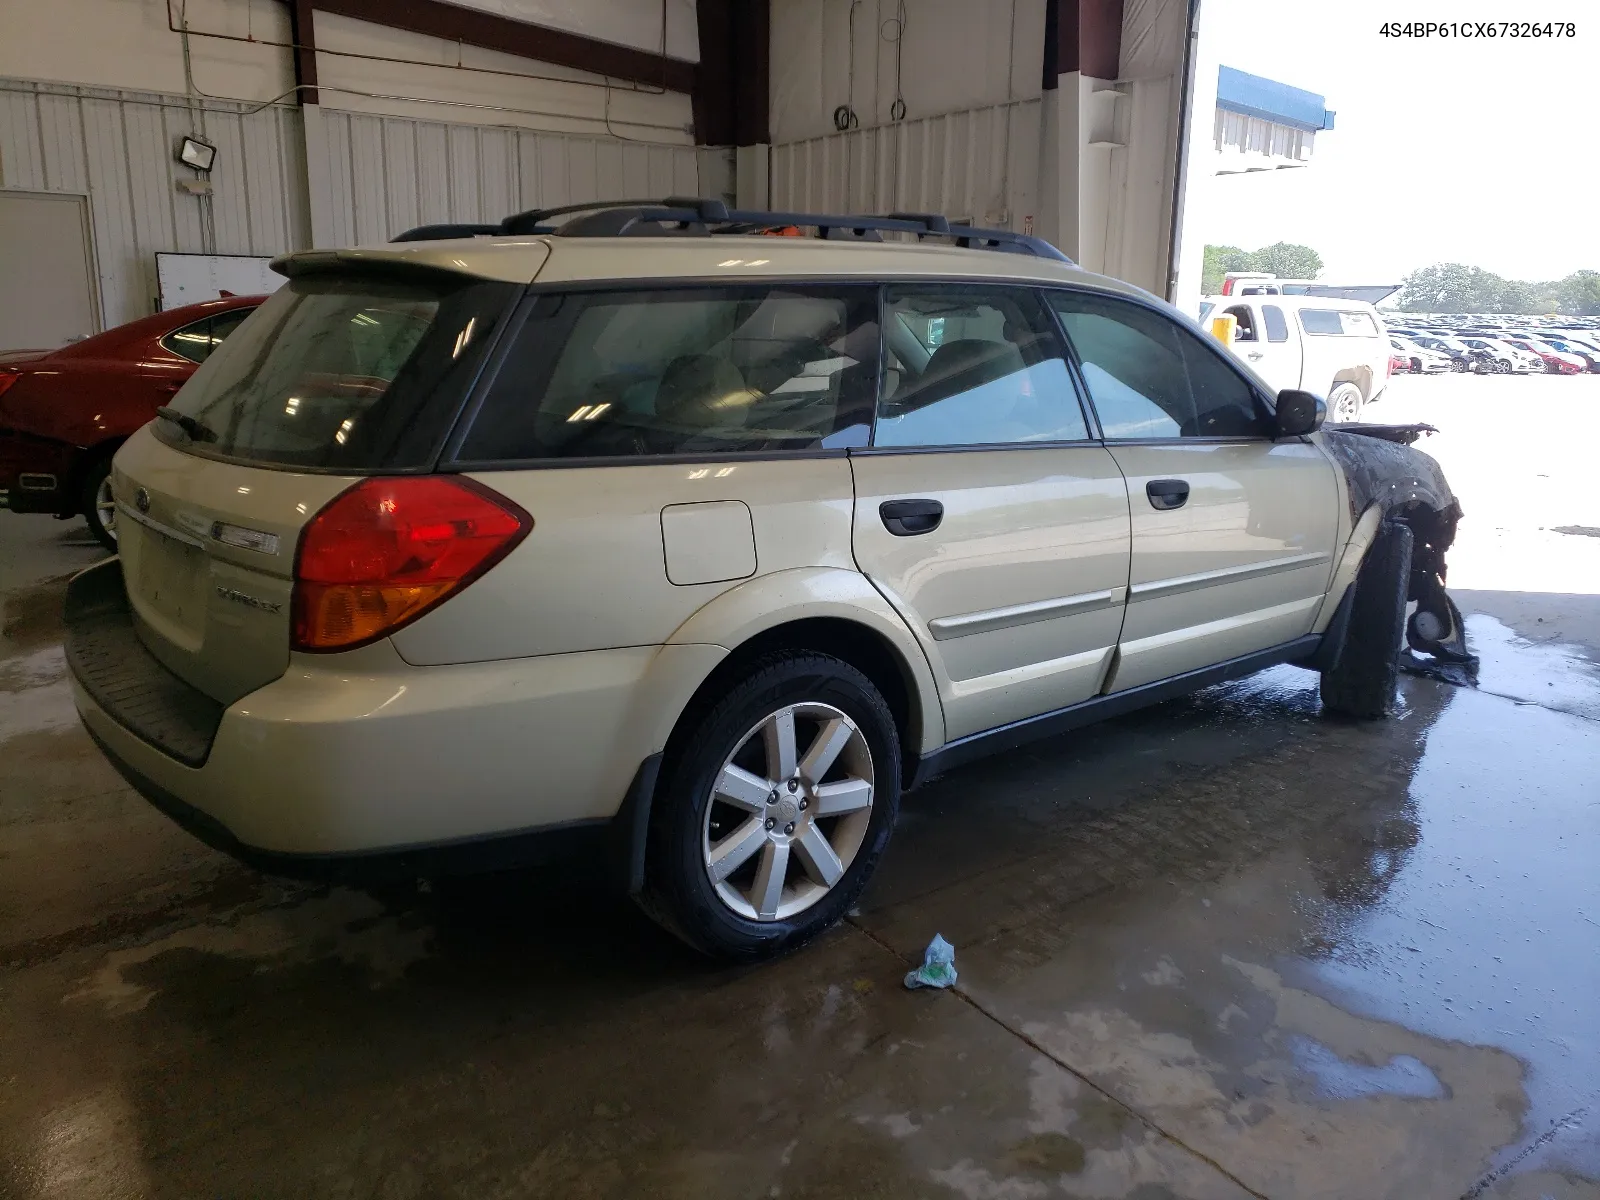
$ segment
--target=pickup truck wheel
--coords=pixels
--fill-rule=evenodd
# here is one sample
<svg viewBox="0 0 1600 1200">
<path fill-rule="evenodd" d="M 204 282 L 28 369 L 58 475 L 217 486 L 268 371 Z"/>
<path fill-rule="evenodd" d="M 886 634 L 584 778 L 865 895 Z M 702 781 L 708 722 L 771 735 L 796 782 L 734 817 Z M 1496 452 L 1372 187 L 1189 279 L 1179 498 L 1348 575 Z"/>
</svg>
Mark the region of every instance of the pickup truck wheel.
<svg viewBox="0 0 1600 1200">
<path fill-rule="evenodd" d="M 88 469 L 80 490 L 80 508 L 93 535 L 105 548 L 114 552 L 118 549 L 115 502 L 111 489 L 111 456 L 105 454 Z"/>
<path fill-rule="evenodd" d="M 862 891 L 886 846 L 897 815 L 901 775 L 899 740 L 893 716 L 879 692 L 863 674 L 838 658 L 810 652 L 783 652 L 755 662 L 710 708 L 689 716 L 670 746 L 652 811 L 641 907 L 668 930 L 707 955 L 744 962 L 771 957 L 800 945 L 841 919 Z"/>
<path fill-rule="evenodd" d="M 1356 579 L 1346 642 L 1335 665 L 1321 674 L 1320 693 L 1325 711 L 1362 719 L 1387 717 L 1392 710 L 1398 679 L 1400 649 L 1405 628 L 1413 542 L 1412 530 L 1397 523 L 1385 523 L 1363 563 Z"/>
<path fill-rule="evenodd" d="M 1346 382 L 1335 385 L 1328 398 L 1328 422 L 1333 423 L 1355 422 L 1359 418 L 1364 402 L 1360 389 L 1355 384 Z"/>
</svg>

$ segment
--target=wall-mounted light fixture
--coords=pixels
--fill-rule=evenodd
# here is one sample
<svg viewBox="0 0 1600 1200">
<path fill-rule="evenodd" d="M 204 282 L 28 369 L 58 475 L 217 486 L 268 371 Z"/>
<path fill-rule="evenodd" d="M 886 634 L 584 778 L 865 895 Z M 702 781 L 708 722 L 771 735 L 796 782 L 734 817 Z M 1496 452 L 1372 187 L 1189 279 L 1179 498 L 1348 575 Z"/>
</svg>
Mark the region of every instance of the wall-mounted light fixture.
<svg viewBox="0 0 1600 1200">
<path fill-rule="evenodd" d="M 179 161 L 200 171 L 207 172 L 212 171 L 217 151 L 215 146 L 195 138 L 186 135 L 181 141 L 177 156 Z"/>
</svg>

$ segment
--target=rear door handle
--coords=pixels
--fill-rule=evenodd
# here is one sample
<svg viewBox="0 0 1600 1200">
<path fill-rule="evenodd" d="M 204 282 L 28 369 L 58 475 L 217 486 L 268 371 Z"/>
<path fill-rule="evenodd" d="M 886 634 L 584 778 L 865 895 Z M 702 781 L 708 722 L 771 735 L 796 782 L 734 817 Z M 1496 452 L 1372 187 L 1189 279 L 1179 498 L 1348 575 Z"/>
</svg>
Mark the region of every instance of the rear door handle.
<svg viewBox="0 0 1600 1200">
<path fill-rule="evenodd" d="M 1263 351 L 1251 351 L 1246 354 L 1246 358 L 1251 361 L 1258 361 L 1264 357 Z"/>
<path fill-rule="evenodd" d="M 940 525 L 944 511 L 942 503 L 932 499 L 919 498 L 886 501 L 880 504 L 880 516 L 887 530 L 895 536 L 912 536 L 933 531 Z"/>
<path fill-rule="evenodd" d="M 1182 507 L 1189 497 L 1190 487 L 1187 481 L 1172 479 L 1158 479 L 1147 482 L 1145 490 L 1150 503 L 1156 510 L 1172 510 Z"/>
</svg>

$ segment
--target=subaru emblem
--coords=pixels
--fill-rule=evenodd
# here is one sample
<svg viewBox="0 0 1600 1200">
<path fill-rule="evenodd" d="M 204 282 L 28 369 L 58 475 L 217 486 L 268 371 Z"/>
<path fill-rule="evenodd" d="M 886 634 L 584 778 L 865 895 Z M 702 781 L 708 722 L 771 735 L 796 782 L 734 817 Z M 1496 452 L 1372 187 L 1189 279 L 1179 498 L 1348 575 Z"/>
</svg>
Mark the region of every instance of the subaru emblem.
<svg viewBox="0 0 1600 1200">
<path fill-rule="evenodd" d="M 140 513 L 148 513 L 151 506 L 151 498 L 146 488 L 141 487 L 136 491 L 135 498 L 135 505 Z"/>
</svg>

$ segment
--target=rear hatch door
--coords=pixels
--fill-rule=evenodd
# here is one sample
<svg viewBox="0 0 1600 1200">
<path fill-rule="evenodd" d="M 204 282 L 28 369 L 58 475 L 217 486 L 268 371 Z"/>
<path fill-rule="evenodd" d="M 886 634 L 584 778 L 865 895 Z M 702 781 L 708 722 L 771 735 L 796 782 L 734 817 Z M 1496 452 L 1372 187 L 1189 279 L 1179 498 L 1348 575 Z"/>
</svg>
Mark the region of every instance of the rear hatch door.
<svg viewBox="0 0 1600 1200">
<path fill-rule="evenodd" d="M 295 556 L 301 533 L 322 507 L 367 475 L 429 472 L 522 285 L 436 271 L 380 274 L 343 269 L 290 280 L 213 353 L 172 401 L 173 417 L 159 419 L 129 440 L 114 461 L 113 485 L 121 521 L 119 552 L 138 634 L 151 653 L 180 678 L 226 705 L 284 674 L 290 658 Z"/>
</svg>

